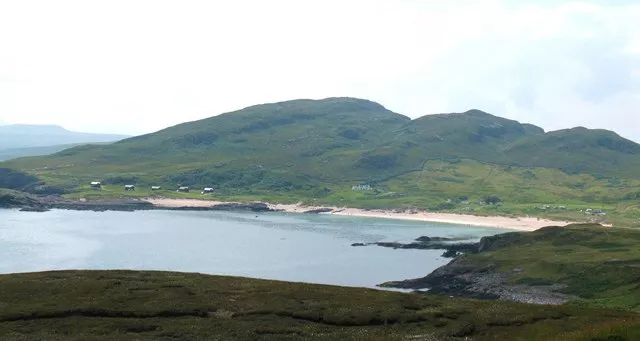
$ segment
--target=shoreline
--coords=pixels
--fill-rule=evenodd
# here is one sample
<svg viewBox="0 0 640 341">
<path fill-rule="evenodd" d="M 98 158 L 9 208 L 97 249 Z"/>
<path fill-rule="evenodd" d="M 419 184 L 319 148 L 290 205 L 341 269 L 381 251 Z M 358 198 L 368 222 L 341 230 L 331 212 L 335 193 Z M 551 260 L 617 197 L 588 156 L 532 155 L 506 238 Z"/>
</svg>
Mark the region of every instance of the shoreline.
<svg viewBox="0 0 640 341">
<path fill-rule="evenodd" d="M 556 221 L 532 217 L 521 217 L 515 218 L 500 216 L 478 216 L 467 214 L 444 213 L 420 211 L 414 212 L 400 212 L 392 210 L 369 210 L 354 208 L 323 206 L 304 206 L 300 204 L 273 204 L 258 202 L 262 205 L 266 205 L 271 211 L 277 211 L 287 213 L 314 213 L 328 215 L 386 219 L 427 222 L 494 228 L 528 232 L 534 231 L 540 228 L 550 226 L 565 226 L 573 223 L 566 221 Z M 242 203 L 214 201 L 195 199 L 144 198 L 143 200 L 150 203 L 154 207 L 160 209 L 213 209 L 217 206 L 233 205 Z"/>
<path fill-rule="evenodd" d="M 55 196 L 26 196 L 20 200 L 14 200 L 6 204 L 0 203 L 1 208 L 15 208 L 30 212 L 42 212 L 52 209 L 100 211 L 121 211 L 160 210 L 195 211 L 241 211 L 320 214 L 341 216 L 426 222 L 492 228 L 528 232 L 550 226 L 565 226 L 576 222 L 564 221 L 557 221 L 533 217 L 481 216 L 477 215 L 421 211 L 375 210 L 329 206 L 306 206 L 301 203 L 293 204 L 273 204 L 258 201 L 250 202 L 236 202 L 195 199 L 178 199 L 172 198 L 102 199 L 92 200 L 82 199 L 76 200 L 63 198 Z"/>
</svg>

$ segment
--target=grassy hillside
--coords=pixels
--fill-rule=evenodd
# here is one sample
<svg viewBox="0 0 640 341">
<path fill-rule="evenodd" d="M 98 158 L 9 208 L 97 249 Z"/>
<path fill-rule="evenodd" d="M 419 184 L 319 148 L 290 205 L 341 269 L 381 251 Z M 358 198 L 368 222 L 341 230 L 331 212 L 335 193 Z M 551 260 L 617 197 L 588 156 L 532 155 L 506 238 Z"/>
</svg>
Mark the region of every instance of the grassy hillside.
<svg viewBox="0 0 640 341">
<path fill-rule="evenodd" d="M 561 340 L 565 341 L 590 340 L 636 340 L 640 335 L 640 317 L 632 312 L 584 309 L 568 306 L 541 306 L 491 301 L 480 301 L 360 289 L 180 273 L 117 271 L 64 271 L 0 276 L 0 339 L 5 340 L 279 340 L 491 340 Z"/>
<path fill-rule="evenodd" d="M 198 187 L 213 186 L 221 199 L 264 199 L 280 201 L 311 201 L 367 207 L 421 208 L 489 212 L 549 213 L 535 211 L 538 205 L 565 206 L 570 203 L 577 210 L 596 205 L 603 205 L 624 215 L 626 221 L 633 221 L 638 214 L 637 201 L 640 197 L 640 146 L 611 132 L 581 128 L 545 133 L 541 128 L 501 118 L 476 110 L 455 114 L 430 115 L 414 120 L 392 112 L 377 103 L 353 98 L 331 98 L 323 100 L 300 100 L 255 106 L 198 121 L 186 123 L 151 134 L 128 139 L 106 146 L 80 146 L 49 156 L 23 159 L 0 163 L 0 167 L 36 176 L 50 186 L 64 188 L 74 196 L 126 195 L 119 188 L 126 183 L 140 184 L 139 189 L 159 184 L 166 189 L 174 189 L 179 185 Z M 475 203 L 489 196 L 498 196 L 504 206 L 478 207 L 457 204 L 468 196 Z M 87 191 L 86 183 L 100 180 L 111 186 L 104 192 Z M 373 191 L 352 191 L 352 185 L 371 184 Z M 17 181 L 10 189 L 34 188 Z"/>
<path fill-rule="evenodd" d="M 464 255 L 426 277 L 421 279 L 400 282 L 399 286 L 415 288 L 428 287 L 433 288 L 435 292 L 451 295 L 497 294 L 490 285 L 484 287 L 478 283 L 490 281 L 497 281 L 494 286 L 504 286 L 513 292 L 524 291 L 523 286 L 543 289 L 550 285 L 557 287 L 553 291 L 577 297 L 570 305 L 580 307 L 598 307 L 619 308 L 640 313 L 640 287 L 637 282 L 640 277 L 640 231 L 633 229 L 615 229 L 592 225 L 573 225 L 568 227 L 550 227 L 528 233 L 509 233 L 483 238 L 480 244 L 478 253 Z"/>
<path fill-rule="evenodd" d="M 508 148 L 507 155 L 514 158 L 520 166 L 537 166 L 561 169 L 570 174 L 588 173 L 601 176 L 619 175 L 623 177 L 638 178 L 640 147 L 637 143 L 627 140 L 610 131 L 602 130 L 589 130 L 585 128 L 573 128 L 525 138 L 518 141 Z"/>
</svg>

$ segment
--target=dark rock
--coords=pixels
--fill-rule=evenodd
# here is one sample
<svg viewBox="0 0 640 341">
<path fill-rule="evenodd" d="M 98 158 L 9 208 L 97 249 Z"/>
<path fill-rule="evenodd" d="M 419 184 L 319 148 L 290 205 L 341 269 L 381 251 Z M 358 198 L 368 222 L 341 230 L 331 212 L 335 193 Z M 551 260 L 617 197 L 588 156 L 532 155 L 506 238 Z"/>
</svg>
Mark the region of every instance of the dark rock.
<svg viewBox="0 0 640 341">
<path fill-rule="evenodd" d="M 110 211 L 118 211 L 131 212 L 139 210 L 148 210 L 155 209 L 155 206 L 149 202 L 138 200 L 106 200 L 82 202 L 78 201 L 68 201 L 61 200 L 61 201 L 52 203 L 48 205 L 49 208 L 54 209 L 72 210 L 101 212 Z"/>
<path fill-rule="evenodd" d="M 263 203 L 225 203 L 217 205 L 208 207 L 196 207 L 188 206 L 163 208 L 165 207 L 152 207 L 155 209 L 169 210 L 180 211 L 243 211 L 262 212 L 266 212 L 277 211 L 270 208 L 267 204 Z"/>
<path fill-rule="evenodd" d="M 22 212 L 46 212 L 50 210 L 50 209 L 47 208 L 42 206 L 38 206 L 36 207 L 24 207 L 19 210 Z"/>
<path fill-rule="evenodd" d="M 270 208 L 267 204 L 263 203 L 245 203 L 247 204 L 239 203 L 228 203 L 224 204 L 221 204 L 211 207 L 210 210 L 221 211 L 228 211 L 247 210 L 255 212 L 269 212 L 274 210 Z"/>
<path fill-rule="evenodd" d="M 357 243 L 351 246 L 361 246 L 376 245 L 381 247 L 385 247 L 397 249 L 410 249 L 433 250 L 446 250 L 442 257 L 452 258 L 462 253 L 476 253 L 478 248 L 478 243 L 446 243 L 449 241 L 457 240 L 459 239 L 440 237 L 428 237 L 424 236 L 416 239 L 417 242 L 407 244 L 396 242 Z"/>
<path fill-rule="evenodd" d="M 442 254 L 442 257 L 447 258 L 456 258 L 454 257 L 458 256 L 458 251 L 454 250 L 448 250 Z"/>
<path fill-rule="evenodd" d="M 438 242 L 451 241 L 460 240 L 455 238 L 438 237 L 434 237 L 422 236 L 418 238 L 417 237 L 416 241 L 423 242 Z"/>
<path fill-rule="evenodd" d="M 523 285 L 515 285 L 508 282 L 508 275 L 501 273 L 495 265 L 489 265 L 482 267 L 477 267 L 466 263 L 465 255 L 456 258 L 448 264 L 437 269 L 425 277 L 401 281 L 384 283 L 379 286 L 408 289 L 429 289 L 429 293 L 451 296 L 484 299 L 496 299 L 537 304 L 561 304 L 577 297 L 559 293 L 565 286 L 559 285 L 531 286 Z"/>
<path fill-rule="evenodd" d="M 378 242 L 372 244 L 377 245 L 383 247 L 393 248 L 398 249 L 396 248 L 401 248 L 406 245 L 405 244 L 394 242 Z"/>
<path fill-rule="evenodd" d="M 334 210 L 330 208 L 318 208 L 320 209 L 309 210 L 302 213 L 312 214 L 327 213 L 333 212 Z"/>
</svg>

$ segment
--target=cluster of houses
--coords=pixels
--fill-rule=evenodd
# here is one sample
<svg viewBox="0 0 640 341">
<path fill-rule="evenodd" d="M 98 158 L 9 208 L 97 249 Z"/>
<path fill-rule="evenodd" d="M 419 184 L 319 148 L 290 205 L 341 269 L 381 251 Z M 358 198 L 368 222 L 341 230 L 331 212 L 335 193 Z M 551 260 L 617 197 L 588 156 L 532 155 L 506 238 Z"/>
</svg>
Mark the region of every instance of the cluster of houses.
<svg viewBox="0 0 640 341">
<path fill-rule="evenodd" d="M 94 181 L 90 183 L 91 188 L 96 189 L 102 189 L 102 183 L 97 181 Z M 190 187 L 186 186 L 181 186 L 175 191 L 177 192 L 188 193 L 190 192 Z M 214 192 L 214 188 L 210 187 L 205 187 L 201 192 L 201 194 L 213 194 Z M 130 184 L 128 185 L 124 185 L 124 190 L 127 191 L 135 191 L 135 185 Z M 151 186 L 151 191 L 158 191 L 162 189 L 162 187 L 160 186 Z"/>
</svg>

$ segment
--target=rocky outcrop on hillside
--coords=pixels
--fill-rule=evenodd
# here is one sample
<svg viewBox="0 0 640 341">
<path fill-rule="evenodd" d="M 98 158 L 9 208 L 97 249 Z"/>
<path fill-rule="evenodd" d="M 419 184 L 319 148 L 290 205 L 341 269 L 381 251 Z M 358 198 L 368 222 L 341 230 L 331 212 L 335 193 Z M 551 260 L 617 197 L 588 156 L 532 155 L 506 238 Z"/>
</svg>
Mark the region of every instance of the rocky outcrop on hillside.
<svg viewBox="0 0 640 341">
<path fill-rule="evenodd" d="M 426 277 L 384 283 L 379 286 L 383 287 L 422 290 L 427 290 L 431 293 L 451 296 L 490 299 L 497 299 L 527 303 L 544 304 L 561 304 L 578 297 L 561 293 L 559 292 L 567 286 L 553 283 L 539 283 L 535 285 L 521 284 L 515 284 L 509 281 L 510 275 L 522 272 L 526 269 L 516 268 L 506 272 L 498 268 L 497 264 L 476 262 L 474 260 L 478 253 L 493 251 L 507 246 L 521 238 L 522 233 L 506 233 L 493 236 L 484 237 L 464 254 L 458 256 L 448 264 L 437 269 Z M 540 229 L 539 238 L 549 238 L 561 230 L 555 227 Z"/>
</svg>

